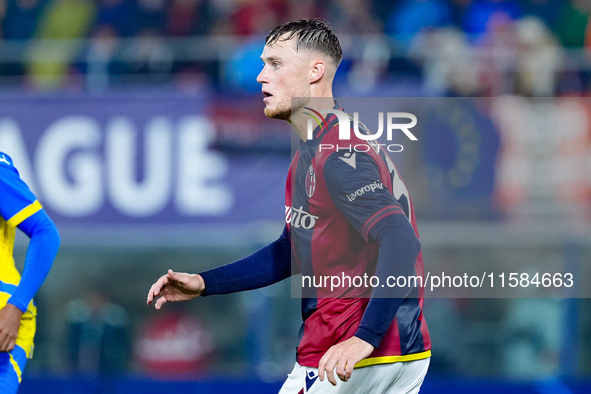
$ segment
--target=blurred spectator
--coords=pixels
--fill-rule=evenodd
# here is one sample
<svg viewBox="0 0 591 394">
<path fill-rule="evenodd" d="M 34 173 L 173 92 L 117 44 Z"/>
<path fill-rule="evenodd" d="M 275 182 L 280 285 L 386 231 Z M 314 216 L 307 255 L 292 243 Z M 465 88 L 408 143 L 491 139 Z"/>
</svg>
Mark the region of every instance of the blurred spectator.
<svg viewBox="0 0 591 394">
<path fill-rule="evenodd" d="M 557 10 L 559 10 L 562 4 L 566 0 L 529 0 L 522 3 L 524 17 L 525 16 L 529 15 L 538 17 L 548 27 L 554 26 L 557 20 L 558 14 Z"/>
<path fill-rule="evenodd" d="M 104 91 L 109 87 L 111 74 L 118 72 L 114 69 L 118 64 L 113 62 L 119 43 L 119 39 L 117 36 L 116 30 L 112 25 L 105 24 L 97 27 L 93 33 L 85 59 L 86 63 L 86 70 L 85 74 L 86 80 L 86 85 L 89 91 L 94 92 Z"/>
<path fill-rule="evenodd" d="M 53 39 L 66 40 L 56 44 L 38 41 L 31 47 L 28 71 L 30 76 L 30 80 L 34 87 L 44 90 L 50 90 L 62 87 L 69 71 L 70 64 L 81 49 L 83 43 L 72 39 L 85 37 L 94 20 L 96 10 L 94 2 L 90 0 L 58 0 L 49 4 L 47 8 L 41 17 L 35 39 Z"/>
<path fill-rule="evenodd" d="M 25 40 L 30 39 L 33 35 L 40 15 L 43 9 L 44 3 L 40 0 L 24 0 L 6 1 L 4 0 L 0 2 L 0 21 L 2 28 L 0 31 L 0 37 L 9 40 Z M 22 62 L 14 62 L 0 63 L 0 75 L 23 75 L 24 69 Z M 28 45 L 25 41 L 22 46 Z"/>
<path fill-rule="evenodd" d="M 393 11 L 395 9 L 399 7 L 400 0 L 394 1 L 372 0 L 370 2 L 372 11 L 375 17 L 379 20 L 382 27 L 387 25 L 388 18 L 389 18 Z"/>
<path fill-rule="evenodd" d="M 434 29 L 450 25 L 452 21 L 452 15 L 448 3 L 443 0 L 411 0 L 403 2 L 400 8 L 395 8 L 388 21 L 386 32 L 392 35 L 406 45 L 410 44 L 414 36 L 418 33 L 427 29 Z"/>
<path fill-rule="evenodd" d="M 391 52 L 388 40 L 382 35 L 383 29 L 382 23 L 372 12 L 371 3 L 361 0 L 333 0 L 329 8 L 327 17 L 335 31 L 353 35 L 363 34 L 359 37 L 353 36 L 342 42 L 343 46 L 350 48 L 349 55 L 354 58 L 350 64 L 343 64 L 343 69 L 349 68 L 346 77 L 348 85 L 357 93 L 366 94 L 374 89 L 381 78 L 385 76 L 390 59 Z"/>
<path fill-rule="evenodd" d="M 372 14 L 371 3 L 363 0 L 333 0 L 331 6 L 328 10 L 328 18 L 335 31 L 351 34 L 374 34 L 383 32 L 383 27 L 380 21 Z"/>
<path fill-rule="evenodd" d="M 519 47 L 515 80 L 515 93 L 527 96 L 547 97 L 555 95 L 556 80 L 557 73 L 561 64 L 562 55 L 557 43 L 556 39 L 543 23 L 542 21 L 535 17 L 525 17 L 517 23 L 517 35 Z"/>
<path fill-rule="evenodd" d="M 133 21 L 136 35 L 142 35 L 141 31 L 149 30 L 155 34 L 160 35 L 164 33 L 164 28 L 166 23 L 167 7 L 167 0 L 137 0 L 137 4 L 136 15 Z"/>
<path fill-rule="evenodd" d="M 168 47 L 162 36 L 158 34 L 155 30 L 148 29 L 144 29 L 137 34 L 131 46 L 127 47 L 123 52 L 121 56 L 126 65 L 126 72 L 146 74 L 144 73 L 158 74 L 169 73 L 172 69 L 174 55 Z"/>
<path fill-rule="evenodd" d="M 473 0 L 450 0 L 451 11 L 452 15 L 452 21 L 453 25 L 461 29 L 463 28 L 463 24 L 465 19 L 465 15 L 469 7 Z"/>
<path fill-rule="evenodd" d="M 391 54 L 389 43 L 381 36 L 373 36 L 357 43 L 362 50 L 361 57 L 354 61 L 350 70 L 347 75 L 348 84 L 358 93 L 367 94 L 374 90 L 380 81 L 386 77 L 387 69 Z"/>
<path fill-rule="evenodd" d="M 211 16 L 210 27 L 208 32 L 212 35 L 225 35 L 232 34 L 232 28 L 231 17 L 235 9 L 235 4 L 233 0 L 210 0 Z"/>
<path fill-rule="evenodd" d="M 207 2 L 203 0 L 172 0 L 168 14 L 165 31 L 168 36 L 178 36 L 203 35 L 209 30 L 209 12 Z"/>
<path fill-rule="evenodd" d="M 477 47 L 475 48 L 478 61 L 479 78 L 483 94 L 487 96 L 496 96 L 511 93 L 514 85 L 513 81 L 516 67 L 516 61 L 519 50 L 516 23 L 515 18 L 508 12 L 504 11 L 505 0 L 495 3 L 497 8 L 482 7 L 482 11 L 492 11 L 482 20 L 484 29 L 477 37 Z M 481 16 L 485 17 L 484 12 Z"/>
<path fill-rule="evenodd" d="M 287 13 L 286 20 L 297 20 L 307 18 L 324 18 L 324 7 L 321 6 L 321 4 L 314 0 L 287 0 L 287 6 L 288 8 Z"/>
<path fill-rule="evenodd" d="M 474 0 L 468 7 L 464 16 L 463 27 L 464 31 L 468 34 L 476 37 L 488 31 L 494 30 L 490 24 L 506 24 L 502 21 L 513 21 L 522 17 L 523 13 L 520 4 L 515 0 Z"/>
<path fill-rule="evenodd" d="M 567 71 L 580 66 L 574 57 L 557 60 L 558 43 L 543 25 L 556 27 L 558 38 L 564 46 L 582 47 L 591 40 L 591 31 L 587 26 L 591 5 L 590 0 L 423 0 L 373 1 L 357 0 L 332 0 L 324 2 L 312 0 L 123 0 L 0 0 L 0 37 L 24 40 L 31 38 L 65 39 L 88 38 L 63 42 L 58 45 L 50 42 L 32 42 L 25 65 L 11 60 L 0 62 L 0 75 L 29 75 L 32 86 L 45 90 L 58 89 L 77 81 L 94 91 L 106 88 L 113 74 L 157 74 L 168 77 L 168 81 L 194 80 L 195 86 L 202 84 L 200 75 L 206 75 L 216 84 L 227 82 L 227 87 L 244 92 L 259 92 L 259 85 L 249 80 L 259 72 L 259 51 L 250 45 L 253 39 L 265 36 L 271 28 L 282 21 L 311 17 L 327 18 L 336 31 L 344 32 L 343 43 L 347 53 L 337 79 L 357 93 L 365 94 L 373 91 L 386 81 L 390 81 L 395 70 L 397 79 L 419 86 L 415 80 L 423 71 L 423 86 L 431 94 L 474 95 L 496 95 L 514 91 L 527 95 L 582 92 L 585 73 Z M 224 35 L 247 36 L 247 44 L 236 43 L 237 51 L 213 52 L 211 58 L 203 59 L 181 49 L 184 41 L 166 41 L 167 37 L 190 37 L 194 35 Z M 3 48 L 8 60 L 23 49 L 12 44 Z M 542 23 L 518 23 L 524 15 L 537 16 Z M 401 41 L 402 47 L 384 37 L 384 32 Z M 447 27 L 460 26 L 467 35 Z M 527 32 L 533 29 L 542 32 L 539 37 Z"/>
<path fill-rule="evenodd" d="M 105 285 L 90 291 L 85 298 L 70 301 L 67 306 L 69 360 L 74 371 L 94 375 L 122 372 L 126 369 L 130 351 L 129 338 L 129 320 L 127 312 L 120 306 L 111 302 L 105 294 Z"/>
<path fill-rule="evenodd" d="M 11 40 L 23 40 L 30 39 L 33 35 L 40 15 L 44 6 L 44 2 L 40 0 L 15 0 L 13 1 L 8 1 L 7 3 L 5 19 L 2 25 L 3 29 L 3 38 Z"/>
<path fill-rule="evenodd" d="M 568 1 L 564 1 L 561 8 L 558 11 L 558 18 L 554 27 L 554 31 L 564 47 L 571 48 L 582 48 L 585 44 L 586 34 L 590 10 L 591 12 L 591 4 L 586 0 L 572 0 Z"/>
<path fill-rule="evenodd" d="M 97 9 L 96 26 L 102 26 L 107 25 L 111 27 L 116 35 L 122 37 L 131 36 L 134 32 L 135 27 L 134 18 L 136 10 L 134 2 L 127 0 L 98 0 Z"/>
<path fill-rule="evenodd" d="M 427 94 L 435 96 L 479 96 L 482 92 L 482 87 L 478 79 L 478 63 L 477 54 L 470 45 L 465 34 L 457 29 L 452 27 L 439 30 L 420 33 L 413 41 L 409 50 L 409 56 L 420 61 L 424 71 L 423 84 L 424 90 Z"/>
<path fill-rule="evenodd" d="M 259 33 L 267 34 L 270 30 L 280 23 L 280 19 L 285 15 L 286 7 L 284 1 L 256 0 L 246 0 L 239 3 L 239 7 L 232 16 L 233 33 L 239 35 L 251 35 Z"/>
</svg>

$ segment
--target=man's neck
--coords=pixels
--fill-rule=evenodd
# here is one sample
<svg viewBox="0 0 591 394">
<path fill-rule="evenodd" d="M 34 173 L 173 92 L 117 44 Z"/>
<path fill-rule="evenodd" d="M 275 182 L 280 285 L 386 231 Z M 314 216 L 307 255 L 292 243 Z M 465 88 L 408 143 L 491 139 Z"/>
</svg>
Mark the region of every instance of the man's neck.
<svg viewBox="0 0 591 394">
<path fill-rule="evenodd" d="M 312 118 L 318 118 L 318 116 L 315 112 L 320 113 L 324 118 L 326 114 L 321 112 L 333 108 L 335 104 L 334 98 L 330 95 L 325 97 L 312 97 L 306 100 L 306 103 L 301 106 L 291 117 L 289 122 L 296 132 L 302 141 L 306 142 L 308 138 L 308 120 L 310 120 L 316 124 L 316 121 Z"/>
</svg>

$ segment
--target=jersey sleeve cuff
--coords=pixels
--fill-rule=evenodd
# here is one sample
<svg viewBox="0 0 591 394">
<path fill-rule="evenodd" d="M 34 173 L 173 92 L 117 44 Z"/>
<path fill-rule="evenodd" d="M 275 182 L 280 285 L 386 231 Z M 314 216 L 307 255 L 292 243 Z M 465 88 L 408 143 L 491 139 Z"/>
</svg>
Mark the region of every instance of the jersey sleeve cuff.
<svg viewBox="0 0 591 394">
<path fill-rule="evenodd" d="M 11 296 L 7 302 L 15 306 L 24 313 L 27 311 L 28 307 L 28 303 L 26 304 L 25 304 Z"/>
<path fill-rule="evenodd" d="M 199 274 L 202 278 L 204 282 L 205 288 L 203 292 L 201 293 L 200 297 L 204 297 L 212 294 L 211 290 L 212 291 L 214 287 L 214 281 L 212 277 L 212 275 L 209 271 L 199 273 Z"/>
<path fill-rule="evenodd" d="M 380 343 L 381 343 L 382 337 L 379 336 L 375 334 L 369 330 L 363 327 L 359 327 L 357 331 L 354 336 L 355 336 L 367 342 L 373 346 L 374 348 L 378 348 Z"/>
</svg>

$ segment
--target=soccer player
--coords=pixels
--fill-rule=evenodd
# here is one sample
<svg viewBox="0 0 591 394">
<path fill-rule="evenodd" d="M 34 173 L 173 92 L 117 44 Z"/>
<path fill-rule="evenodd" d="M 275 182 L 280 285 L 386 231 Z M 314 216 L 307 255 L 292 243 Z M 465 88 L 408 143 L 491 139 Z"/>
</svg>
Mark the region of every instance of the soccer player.
<svg viewBox="0 0 591 394">
<path fill-rule="evenodd" d="M 33 341 L 36 328 L 36 307 L 32 299 L 43 283 L 52 265 L 60 245 L 60 238 L 57 229 L 27 185 L 22 181 L 11 159 L 7 154 L 0 152 L 0 330 L 0 394 L 13 394 L 17 392 L 27 360 L 33 353 Z M 16 226 L 30 238 L 25 260 L 22 278 L 17 270 L 12 256 Z"/>
<path fill-rule="evenodd" d="M 384 151 L 373 146 L 366 152 L 320 148 L 339 144 L 338 116 L 332 113 L 313 131 L 313 138 L 308 139 L 306 111 L 317 111 L 328 108 L 343 111 L 333 100 L 332 83 L 342 56 L 340 43 L 330 27 L 322 21 L 306 19 L 278 26 L 267 35 L 262 55 L 263 68 L 257 79 L 262 85 L 266 116 L 289 122 L 301 138 L 300 146 L 291 164 L 286 185 L 286 226 L 277 240 L 244 259 L 198 274 L 178 273 L 170 270 L 151 286 L 147 299 L 149 305 L 158 297 L 154 306 L 159 309 L 168 301 L 188 300 L 196 297 L 254 289 L 275 283 L 301 271 L 303 276 L 329 277 L 375 275 L 383 284 L 389 276 L 423 276 L 422 255 L 410 196 L 395 167 Z M 302 304 L 303 323 L 297 349 L 297 363 L 281 389 L 280 394 L 321 393 L 417 393 L 426 374 L 430 358 L 430 339 L 422 311 L 423 293 L 421 288 L 356 287 L 345 284 L 330 291 L 326 288 L 304 289 Z M 368 142 L 353 136 L 350 145 Z M 337 384 L 335 373 L 342 382 Z"/>
</svg>

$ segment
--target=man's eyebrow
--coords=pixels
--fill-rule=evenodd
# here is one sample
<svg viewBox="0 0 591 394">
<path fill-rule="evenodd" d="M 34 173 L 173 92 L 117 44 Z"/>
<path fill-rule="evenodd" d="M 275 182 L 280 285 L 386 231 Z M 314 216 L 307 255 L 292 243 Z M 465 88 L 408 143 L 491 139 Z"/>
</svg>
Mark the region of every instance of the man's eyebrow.
<svg viewBox="0 0 591 394">
<path fill-rule="evenodd" d="M 265 57 L 262 56 L 260 57 L 263 62 L 267 61 L 269 62 L 282 60 L 278 57 L 274 56 L 270 56 L 265 58 Z"/>
</svg>

